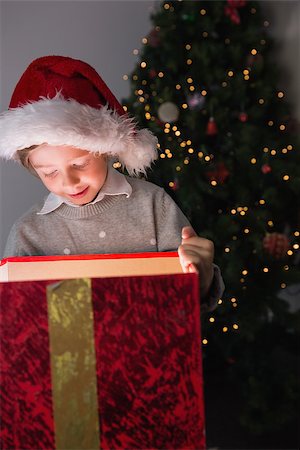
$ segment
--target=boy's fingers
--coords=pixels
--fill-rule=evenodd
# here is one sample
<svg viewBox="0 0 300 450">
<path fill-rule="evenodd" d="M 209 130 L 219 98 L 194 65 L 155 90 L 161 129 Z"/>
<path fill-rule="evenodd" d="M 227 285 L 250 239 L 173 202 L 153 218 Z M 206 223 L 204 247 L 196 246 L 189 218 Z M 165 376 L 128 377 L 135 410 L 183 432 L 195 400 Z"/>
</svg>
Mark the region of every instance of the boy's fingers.
<svg viewBox="0 0 300 450">
<path fill-rule="evenodd" d="M 183 241 L 184 239 L 188 239 L 192 237 L 197 236 L 196 232 L 195 232 L 191 226 L 187 226 L 182 228 L 182 233 L 181 233 Z"/>
</svg>

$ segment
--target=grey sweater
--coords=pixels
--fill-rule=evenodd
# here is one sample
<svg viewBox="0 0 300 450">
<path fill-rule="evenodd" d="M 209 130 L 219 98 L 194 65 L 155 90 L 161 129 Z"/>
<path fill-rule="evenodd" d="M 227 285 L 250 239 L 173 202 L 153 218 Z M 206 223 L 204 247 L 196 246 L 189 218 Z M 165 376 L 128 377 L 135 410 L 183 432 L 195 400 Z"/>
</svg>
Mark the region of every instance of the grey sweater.
<svg viewBox="0 0 300 450">
<path fill-rule="evenodd" d="M 175 251 L 181 243 L 181 233 L 182 227 L 189 225 L 188 220 L 168 194 L 161 188 L 147 181 L 126 177 L 132 188 L 132 194 L 128 197 L 124 195 L 106 196 L 99 202 L 82 206 L 77 208 L 64 203 L 52 212 L 44 215 L 37 214 L 41 209 L 42 205 L 36 205 L 13 225 L 5 249 L 4 257 L 15 256 L 47 255 L 124 253 Z M 223 293 L 224 286 L 218 267 L 215 265 L 215 277 L 208 301 L 212 307 Z"/>
</svg>

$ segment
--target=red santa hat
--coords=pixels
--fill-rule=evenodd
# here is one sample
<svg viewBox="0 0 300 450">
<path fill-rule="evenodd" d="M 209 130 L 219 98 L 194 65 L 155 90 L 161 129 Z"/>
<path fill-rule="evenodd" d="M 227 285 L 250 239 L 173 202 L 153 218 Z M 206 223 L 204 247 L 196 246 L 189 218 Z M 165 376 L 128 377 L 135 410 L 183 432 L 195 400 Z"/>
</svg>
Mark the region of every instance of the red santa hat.
<svg viewBox="0 0 300 450">
<path fill-rule="evenodd" d="M 25 71 L 14 90 L 8 110 L 0 114 L 0 157 L 7 159 L 16 159 L 18 150 L 45 143 L 53 146 L 60 145 L 68 145 L 87 150 L 94 153 L 105 154 L 116 156 L 129 173 L 145 172 L 157 155 L 157 138 L 147 129 L 137 129 L 134 120 L 127 115 L 123 108 L 102 79 L 94 69 L 86 63 L 79 60 L 61 56 L 46 56 L 34 60 Z"/>
</svg>

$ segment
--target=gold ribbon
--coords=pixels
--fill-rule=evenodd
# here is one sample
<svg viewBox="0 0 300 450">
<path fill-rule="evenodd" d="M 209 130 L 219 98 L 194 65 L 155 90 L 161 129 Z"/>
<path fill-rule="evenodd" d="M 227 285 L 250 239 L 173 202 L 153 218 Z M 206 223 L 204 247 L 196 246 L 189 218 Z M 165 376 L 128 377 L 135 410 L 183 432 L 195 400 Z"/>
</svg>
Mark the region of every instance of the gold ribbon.
<svg viewBox="0 0 300 450">
<path fill-rule="evenodd" d="M 48 285 L 47 292 L 52 382 L 56 450 L 85 450 L 100 449 L 100 438 L 97 391 L 96 364 L 91 284 L 91 279 L 76 279 Z"/>
</svg>

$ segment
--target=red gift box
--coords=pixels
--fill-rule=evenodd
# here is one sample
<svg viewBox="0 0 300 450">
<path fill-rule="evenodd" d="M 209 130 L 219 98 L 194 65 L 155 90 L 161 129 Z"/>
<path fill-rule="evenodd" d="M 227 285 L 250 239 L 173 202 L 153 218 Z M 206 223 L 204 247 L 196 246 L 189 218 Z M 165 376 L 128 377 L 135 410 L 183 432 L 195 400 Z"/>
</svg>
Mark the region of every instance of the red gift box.
<svg viewBox="0 0 300 450">
<path fill-rule="evenodd" d="M 197 274 L 178 274 L 174 275 L 140 276 L 94 279 L 89 278 L 59 281 L 8 282 L 0 283 L 1 432 L 1 449 L 126 449 L 205 449 L 205 442 L 198 278 Z"/>
</svg>

